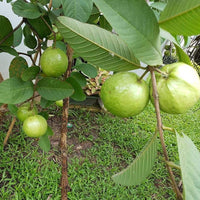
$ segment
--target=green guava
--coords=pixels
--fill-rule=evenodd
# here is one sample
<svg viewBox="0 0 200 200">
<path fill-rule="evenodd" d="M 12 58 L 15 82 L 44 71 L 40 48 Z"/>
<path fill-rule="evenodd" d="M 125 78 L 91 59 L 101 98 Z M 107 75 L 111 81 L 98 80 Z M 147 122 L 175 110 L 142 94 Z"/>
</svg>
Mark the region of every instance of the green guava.
<svg viewBox="0 0 200 200">
<path fill-rule="evenodd" d="M 101 89 L 100 96 L 103 103 L 106 109 L 110 112 L 115 115 L 123 118 L 133 116 L 138 114 L 143 111 L 143 110 L 146 106 L 149 100 L 149 88 L 147 83 L 143 80 L 139 80 L 139 78 L 135 73 L 129 72 L 118 72 L 120 73 L 115 74 L 105 81 Z"/>
<path fill-rule="evenodd" d="M 68 59 L 66 55 L 61 49 L 57 48 L 49 47 L 43 53 L 40 60 L 41 67 L 43 72 L 46 76 L 53 77 L 58 77 L 64 74 L 66 71 L 68 67 Z"/>
<path fill-rule="evenodd" d="M 181 62 L 170 64 L 165 66 L 160 69 L 163 73 L 163 74 L 156 72 L 157 91 L 158 91 L 160 109 L 165 112 L 167 113 L 174 114 L 180 114 L 185 112 L 193 106 L 199 101 L 200 95 L 200 79 L 198 74 L 195 69 L 191 66 Z M 153 103 L 152 87 L 151 83 L 150 85 L 150 95 Z"/>
</svg>

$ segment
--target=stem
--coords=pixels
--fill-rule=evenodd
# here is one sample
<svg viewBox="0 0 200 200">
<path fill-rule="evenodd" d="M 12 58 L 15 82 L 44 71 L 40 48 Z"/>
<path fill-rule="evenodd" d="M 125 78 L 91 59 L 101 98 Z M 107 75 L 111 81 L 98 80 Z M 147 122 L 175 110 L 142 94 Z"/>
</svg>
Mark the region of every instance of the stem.
<svg viewBox="0 0 200 200">
<path fill-rule="evenodd" d="M 7 145 L 7 141 L 8 141 L 10 134 L 11 136 L 12 130 L 16 121 L 16 117 L 14 117 L 10 125 L 7 133 L 3 143 L 3 147 L 5 147 Z"/>
<path fill-rule="evenodd" d="M 68 121 L 68 117 L 69 111 L 68 113 L 69 107 L 69 97 L 64 99 L 63 104 L 62 123 L 61 130 L 60 143 L 60 147 L 62 163 L 62 167 L 61 184 L 61 200 L 67 200 L 68 198 L 67 194 L 70 189 L 70 187 L 68 181 L 68 174 L 67 167 L 68 169 L 67 154 L 67 134 L 68 130 L 67 127 Z M 69 62 L 68 63 L 68 68 L 64 76 L 64 80 L 70 76 L 72 65 L 72 61 L 73 51 L 69 45 L 68 44 L 67 50 L 67 54 Z"/>
<path fill-rule="evenodd" d="M 152 82 L 153 90 L 153 95 L 155 107 L 157 122 L 157 127 L 159 132 L 160 138 L 161 143 L 165 160 L 166 163 L 170 162 L 169 161 L 169 159 L 165 143 L 164 138 L 162 126 L 162 121 L 160 113 L 159 102 L 157 90 L 156 80 L 154 70 L 156 69 L 153 67 L 149 67 L 150 69 Z M 181 192 L 179 190 L 175 180 L 173 172 L 171 168 L 167 163 L 166 166 L 167 170 L 168 170 L 172 185 L 173 189 L 176 194 L 176 196 L 178 200 L 182 200 L 183 198 Z"/>
<path fill-rule="evenodd" d="M 22 19 L 22 21 L 9 33 L 0 41 L 0 45 L 8 39 L 17 29 L 19 29 L 24 22 L 24 19 Z"/>
<path fill-rule="evenodd" d="M 149 72 L 149 71 L 148 67 L 143 74 L 141 76 L 138 81 L 141 81 L 145 75 Z"/>
<path fill-rule="evenodd" d="M 32 62 L 33 65 L 36 65 L 34 60 L 31 55 L 29 55 L 23 52 L 18 52 L 18 54 L 24 55 L 30 58 Z"/>
</svg>

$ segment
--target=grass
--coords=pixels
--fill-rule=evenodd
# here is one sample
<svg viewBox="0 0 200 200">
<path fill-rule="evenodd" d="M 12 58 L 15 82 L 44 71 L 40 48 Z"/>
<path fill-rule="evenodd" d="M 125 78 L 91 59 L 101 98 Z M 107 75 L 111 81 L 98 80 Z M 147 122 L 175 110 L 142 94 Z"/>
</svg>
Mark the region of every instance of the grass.
<svg viewBox="0 0 200 200">
<path fill-rule="evenodd" d="M 127 119 L 122 119 L 106 114 L 96 114 L 84 111 L 74 111 L 76 116 L 70 116 L 70 121 L 73 125 L 68 134 L 69 144 L 69 162 L 68 171 L 71 190 L 68 195 L 70 200 L 149 200 L 153 199 L 158 200 L 162 200 L 166 199 L 172 200 L 176 199 L 169 183 L 168 174 L 162 161 L 161 147 L 160 144 L 157 159 L 151 174 L 145 182 L 138 186 L 132 187 L 123 187 L 113 183 L 111 176 L 118 172 L 131 163 L 154 132 L 156 123 L 154 110 L 151 103 L 143 112 L 135 117 Z M 21 130 L 20 123 L 17 123 L 9 140 L 9 144 L 4 152 L 2 145 L 9 123 L 8 117 L 4 122 L 0 130 L 0 199 L 5 200 L 28 200 L 37 199 L 46 200 L 48 197 L 54 200 L 60 199 L 60 191 L 59 184 L 61 172 L 60 171 L 59 153 L 55 145 L 49 153 L 42 153 L 36 144 L 34 140 L 27 138 Z M 200 103 L 185 114 L 177 115 L 170 115 L 162 113 L 163 125 L 176 128 L 178 132 L 183 132 L 189 136 L 200 150 L 199 130 L 200 124 L 199 118 L 200 112 L 199 108 Z M 165 130 L 165 138 L 170 158 L 173 162 L 178 162 L 178 157 L 175 134 Z M 178 182 L 181 174 L 175 170 Z"/>
</svg>

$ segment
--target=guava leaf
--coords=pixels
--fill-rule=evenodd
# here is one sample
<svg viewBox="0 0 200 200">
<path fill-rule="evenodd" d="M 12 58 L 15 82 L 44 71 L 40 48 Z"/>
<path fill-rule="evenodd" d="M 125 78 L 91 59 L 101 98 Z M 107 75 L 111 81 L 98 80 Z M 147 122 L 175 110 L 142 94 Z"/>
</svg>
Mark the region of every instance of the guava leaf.
<svg viewBox="0 0 200 200">
<path fill-rule="evenodd" d="M 23 81 L 26 81 L 35 79 L 35 78 L 40 71 L 40 67 L 36 66 L 32 66 L 28 68 L 23 71 L 21 77 Z"/>
<path fill-rule="evenodd" d="M 28 21 L 34 29 L 38 34 L 41 39 L 45 38 L 46 37 L 51 34 L 51 30 L 50 29 L 47 25 L 47 23 L 50 27 L 52 26 L 49 18 L 48 15 L 43 15 L 43 19 L 40 17 L 39 17 L 35 19 L 28 19 Z M 44 19 L 46 22 L 46 23 L 42 20 Z"/>
<path fill-rule="evenodd" d="M 174 43 L 176 50 L 176 55 L 178 56 L 178 60 L 179 62 L 183 62 L 187 64 L 192 66 L 192 63 L 189 57 L 183 50 L 181 47 L 175 44 Z"/>
<path fill-rule="evenodd" d="M 15 47 L 19 46 L 22 40 L 22 28 L 21 27 L 17 29 L 14 33 L 14 37 L 13 46 Z"/>
<path fill-rule="evenodd" d="M 60 16 L 62 17 L 58 17 L 58 21 L 56 21 L 56 25 L 59 31 L 62 35 L 67 43 L 69 43 L 76 53 L 87 61 L 95 66 L 102 68 L 109 71 L 124 71 L 136 69 L 141 67 L 138 60 L 134 56 L 132 52 L 129 48 L 117 35 L 110 32 L 97 26 L 80 22 L 74 19 L 64 16 Z"/>
<path fill-rule="evenodd" d="M 72 72 L 70 75 L 70 77 L 73 77 L 80 85 L 82 87 L 86 86 L 87 81 L 86 80 L 86 79 L 81 73 L 77 72 Z"/>
<path fill-rule="evenodd" d="M 100 15 L 99 19 L 99 23 L 100 27 L 105 29 L 109 31 L 112 31 L 112 28 L 110 24 L 103 15 Z"/>
<path fill-rule="evenodd" d="M 119 35 L 129 47 L 136 57 L 138 59 L 144 63 L 151 65 L 158 65 L 162 64 L 162 56 L 160 47 L 159 26 L 156 18 L 153 12 L 146 2 L 147 1 L 129 0 L 93 0 L 96 5 L 101 11 L 113 28 Z"/>
<path fill-rule="evenodd" d="M 48 134 L 44 134 L 46 135 L 41 136 L 39 139 L 38 143 L 40 147 L 44 152 L 48 152 L 50 149 L 50 141 L 48 137 Z"/>
<path fill-rule="evenodd" d="M 30 81 L 25 82 L 20 79 L 21 78 L 16 77 L 12 77 L 12 78 L 6 80 L 0 83 L 0 103 L 11 104 L 17 104 L 22 102 L 26 100 L 32 96 L 33 94 L 33 83 Z"/>
<path fill-rule="evenodd" d="M 11 77 L 18 76 L 16 77 L 21 77 L 22 73 L 28 68 L 28 65 L 26 61 L 23 57 L 18 56 L 16 57 L 12 60 L 10 65 L 9 68 L 9 76 Z"/>
<path fill-rule="evenodd" d="M 28 3 L 23 0 L 19 0 L 15 1 L 12 5 L 12 9 L 15 14 L 22 17 L 30 19 L 33 19 L 37 18 L 42 15 L 42 14 L 37 6 L 38 5 L 36 5 L 32 3 Z"/>
<path fill-rule="evenodd" d="M 14 56 L 18 56 L 18 55 L 17 51 L 13 48 L 9 46 L 0 46 L 0 54 L 2 52 L 9 53 L 9 54 Z"/>
<path fill-rule="evenodd" d="M 165 9 L 161 14 L 159 22 L 160 27 L 175 35 L 186 35 L 184 36 L 198 35 L 200 32 L 200 20 L 199 22 L 200 14 L 200 1 L 198 0 L 194 0 L 190 1 L 186 0 L 169 0 Z"/>
<path fill-rule="evenodd" d="M 48 134 L 46 135 L 50 136 L 54 135 L 54 133 L 50 126 L 48 126 L 47 131 L 45 134 Z"/>
<path fill-rule="evenodd" d="M 84 63 L 80 63 L 82 64 L 79 64 L 73 67 L 77 70 L 80 71 L 81 71 L 87 76 L 92 78 L 96 77 L 98 72 L 97 73 L 97 68 L 90 64 Z"/>
<path fill-rule="evenodd" d="M 50 101 L 42 97 L 41 96 L 40 105 L 42 108 L 47 108 L 48 107 L 54 103 L 56 102 L 54 101 Z"/>
<path fill-rule="evenodd" d="M 200 153 L 199 151 L 190 138 L 184 134 L 180 134 L 176 132 L 177 141 L 178 145 L 178 149 L 180 162 L 182 178 L 183 181 L 184 197 L 185 200 L 195 200 L 199 199 L 200 191 L 200 179 L 197 177 L 200 177 Z"/>
<path fill-rule="evenodd" d="M 37 90 L 40 95 L 44 98 L 51 101 L 56 101 L 62 99 L 63 99 L 72 95 L 74 91 L 73 87 L 68 83 L 66 81 L 62 81 L 54 78 L 47 77 L 40 80 L 37 85 Z"/>
<path fill-rule="evenodd" d="M 82 1 L 84 0 L 72 0 L 74 1 L 68 0 L 62 0 L 62 3 L 64 15 L 78 20 L 82 22 L 86 22 L 88 20 L 93 8 L 93 4 L 92 0 Z"/>
<path fill-rule="evenodd" d="M 133 162 L 125 169 L 118 173 L 113 176 L 112 177 L 112 178 L 114 182 L 122 185 L 129 186 L 137 185 L 143 182 L 150 173 L 154 164 L 157 154 L 157 134 L 156 132 L 153 136 L 145 146 L 143 149 Z"/>
<path fill-rule="evenodd" d="M 4 42 L 1 43 L 1 42 L 4 38 L 6 36 L 13 31 L 12 25 L 11 24 L 9 20 L 4 16 L 0 15 L 0 46 L 12 46 L 13 44 L 13 34 L 11 34 L 11 36 L 7 38 Z"/>
<path fill-rule="evenodd" d="M 71 98 L 75 100 L 76 101 L 84 101 L 86 98 L 86 96 L 83 90 L 78 82 L 73 77 L 69 77 L 66 81 L 71 84 L 74 89 L 74 92 L 71 96 Z"/>
<path fill-rule="evenodd" d="M 8 108 L 10 112 L 11 113 L 16 116 L 17 114 L 18 107 L 13 104 L 8 104 Z"/>
<path fill-rule="evenodd" d="M 37 45 L 37 40 L 36 39 L 33 35 L 29 35 L 25 37 L 24 40 L 24 44 L 31 49 L 34 49 Z"/>
</svg>

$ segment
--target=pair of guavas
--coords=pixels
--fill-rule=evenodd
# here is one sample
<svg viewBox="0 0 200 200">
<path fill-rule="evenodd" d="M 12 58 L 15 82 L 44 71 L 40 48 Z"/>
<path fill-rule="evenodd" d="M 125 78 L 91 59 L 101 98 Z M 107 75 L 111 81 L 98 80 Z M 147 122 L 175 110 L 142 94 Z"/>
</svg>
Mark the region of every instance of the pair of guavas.
<svg viewBox="0 0 200 200">
<path fill-rule="evenodd" d="M 189 109 L 195 104 L 197 103 L 200 97 L 200 79 L 198 74 L 194 68 L 184 63 L 179 62 L 177 63 L 169 64 L 161 68 L 161 73 L 155 72 L 160 109 L 167 113 L 174 114 L 178 114 L 186 112 Z M 120 72 L 115 74 L 110 78 L 106 80 L 101 89 L 100 95 L 103 103 L 106 109 L 113 114 L 120 117 L 128 117 L 136 115 L 143 111 L 148 103 L 150 98 L 153 103 L 153 99 L 152 90 L 153 92 L 151 81 L 147 82 L 143 80 L 140 80 L 138 76 L 134 73 L 130 72 Z"/>
</svg>

